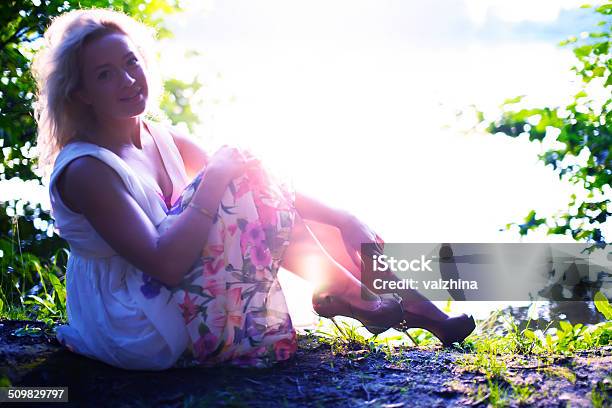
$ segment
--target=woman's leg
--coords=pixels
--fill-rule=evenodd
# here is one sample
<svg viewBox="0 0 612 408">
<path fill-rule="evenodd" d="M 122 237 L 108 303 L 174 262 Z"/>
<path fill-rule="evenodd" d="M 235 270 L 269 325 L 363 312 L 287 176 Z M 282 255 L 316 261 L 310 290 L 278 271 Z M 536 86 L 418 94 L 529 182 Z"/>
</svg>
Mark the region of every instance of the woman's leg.
<svg viewBox="0 0 612 408">
<path fill-rule="evenodd" d="M 324 290 L 337 295 L 343 295 L 353 304 L 363 309 L 373 309 L 377 304 L 378 296 L 365 287 L 362 298 L 362 284 L 358 279 L 332 257 L 326 251 L 308 229 L 302 218 L 296 213 L 294 225 L 291 234 L 291 240 L 283 255 L 281 266 L 291 272 L 313 283 L 317 291 Z"/>
<path fill-rule="evenodd" d="M 355 265 L 352 259 L 347 252 L 345 248 L 340 230 L 334 226 L 309 220 L 305 220 L 304 222 L 312 233 L 320 243 L 321 245 L 330 256 L 357 279 L 361 281 L 361 269 Z"/>
<path fill-rule="evenodd" d="M 305 221 L 307 225 L 326 252 L 338 263 L 346 270 L 352 274 L 357 280 L 361 281 L 361 270 L 353 261 L 346 251 L 340 230 L 331 225 L 308 221 Z M 404 299 L 404 306 L 406 310 L 438 320 L 442 320 L 448 317 L 445 313 L 440 310 L 429 300 L 417 291 L 410 289 L 396 291 Z M 401 280 L 391 272 L 387 272 L 390 274 L 385 279 L 394 280 Z M 372 282 L 363 282 L 366 287 L 373 289 Z"/>
</svg>

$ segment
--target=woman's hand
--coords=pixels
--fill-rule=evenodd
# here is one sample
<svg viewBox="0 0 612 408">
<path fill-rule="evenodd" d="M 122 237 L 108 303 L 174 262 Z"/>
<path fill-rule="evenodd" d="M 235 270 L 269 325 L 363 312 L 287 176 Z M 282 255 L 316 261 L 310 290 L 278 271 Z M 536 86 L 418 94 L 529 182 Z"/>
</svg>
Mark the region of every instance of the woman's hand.
<svg viewBox="0 0 612 408">
<path fill-rule="evenodd" d="M 247 152 L 243 152 L 237 148 L 224 145 L 218 149 L 210 159 L 209 166 L 216 170 L 218 174 L 222 174 L 225 178 L 227 182 L 244 174 L 248 168 L 259 165 L 260 163 L 258 159 Z"/>
<path fill-rule="evenodd" d="M 345 221 L 338 225 L 341 232 L 346 250 L 357 267 L 361 269 L 362 263 L 361 244 L 375 244 L 374 248 L 373 248 L 376 253 L 382 253 L 384 249 L 384 242 L 381 237 L 353 215 L 348 215 Z"/>
</svg>

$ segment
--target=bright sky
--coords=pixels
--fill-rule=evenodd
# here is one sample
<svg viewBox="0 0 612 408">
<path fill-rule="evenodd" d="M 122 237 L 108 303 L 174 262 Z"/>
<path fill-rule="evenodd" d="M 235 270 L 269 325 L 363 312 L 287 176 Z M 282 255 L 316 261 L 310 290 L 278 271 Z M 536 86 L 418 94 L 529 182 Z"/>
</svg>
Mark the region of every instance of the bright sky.
<svg viewBox="0 0 612 408">
<path fill-rule="evenodd" d="M 489 16 L 494 16 L 504 21 L 518 23 L 525 21 L 552 23 L 559 17 L 559 14 L 562 10 L 573 9 L 589 2 L 582 0 L 541 0 L 536 2 L 528 0 L 515 0 L 511 2 L 502 0 L 464 0 L 468 16 L 472 21 L 478 25 L 485 24 Z"/>
<path fill-rule="evenodd" d="M 558 103 L 572 93 L 571 51 L 555 46 L 563 37 L 554 23 L 565 9 L 577 6 L 575 1 L 512 2 L 467 0 L 423 2 L 387 1 L 208 1 L 170 23 L 177 36 L 163 48 L 165 69 L 186 78 L 198 74 L 205 85 L 200 96 L 205 100 L 200 113 L 203 123 L 195 135 L 212 148 L 229 141 L 253 148 L 270 165 L 293 178 L 296 188 L 329 203 L 352 211 L 374 227 L 386 241 L 407 242 L 517 240 L 515 234 L 501 235 L 497 229 L 509 222 L 520 220 L 533 207 L 543 214 L 564 208 L 569 188 L 536 160 L 541 147 L 526 141 L 487 135 L 462 135 L 456 128 L 444 130 L 443 125 L 453 123 L 454 111 L 473 103 L 490 110 L 509 97 L 527 93 L 535 103 Z M 185 49 L 199 49 L 204 55 L 187 61 L 182 54 Z M 533 39 L 525 41 L 523 32 L 531 27 Z M 578 26 L 561 28 L 571 34 Z M 521 33 L 513 34 L 517 24 L 521 24 Z"/>
</svg>

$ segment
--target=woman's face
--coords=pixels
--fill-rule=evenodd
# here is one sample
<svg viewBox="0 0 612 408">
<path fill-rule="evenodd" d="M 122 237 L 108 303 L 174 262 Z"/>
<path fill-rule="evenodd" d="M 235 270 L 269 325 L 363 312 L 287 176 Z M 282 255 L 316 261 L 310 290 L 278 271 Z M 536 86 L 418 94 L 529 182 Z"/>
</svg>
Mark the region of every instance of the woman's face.
<svg viewBox="0 0 612 408">
<path fill-rule="evenodd" d="M 85 45 L 82 51 L 83 71 L 81 72 L 82 78 L 82 85 L 77 93 L 82 102 L 91 106 L 98 120 L 126 119 L 140 115 L 145 111 L 148 94 L 148 87 L 146 75 L 142 59 L 137 49 L 127 35 L 119 33 L 110 33 L 95 39 Z"/>
</svg>

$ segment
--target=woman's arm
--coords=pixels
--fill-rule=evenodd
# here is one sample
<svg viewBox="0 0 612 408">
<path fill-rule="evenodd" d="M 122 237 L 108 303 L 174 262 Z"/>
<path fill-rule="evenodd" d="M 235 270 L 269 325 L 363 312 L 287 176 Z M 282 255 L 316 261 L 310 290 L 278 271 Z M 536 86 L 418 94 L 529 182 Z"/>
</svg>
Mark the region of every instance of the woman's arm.
<svg viewBox="0 0 612 408">
<path fill-rule="evenodd" d="M 143 210 L 130 194 L 120 177 L 110 166 L 94 157 L 82 156 L 69 163 L 63 173 L 66 196 L 61 198 L 74 204 L 101 237 L 122 257 L 139 269 L 167 285 L 172 286 L 179 284 L 199 255 L 206 244 L 212 223 L 210 218 L 194 209 L 188 208 L 181 213 L 170 229 L 161 235 Z M 206 168 L 199 186 L 190 201 L 214 214 L 230 179 L 212 164 Z"/>
<path fill-rule="evenodd" d="M 312 220 L 318 222 L 335 226 L 340 228 L 347 222 L 355 217 L 347 211 L 331 207 L 317 200 L 302 193 L 296 191 L 296 199 L 295 206 L 297 211 L 302 218 Z"/>
</svg>

